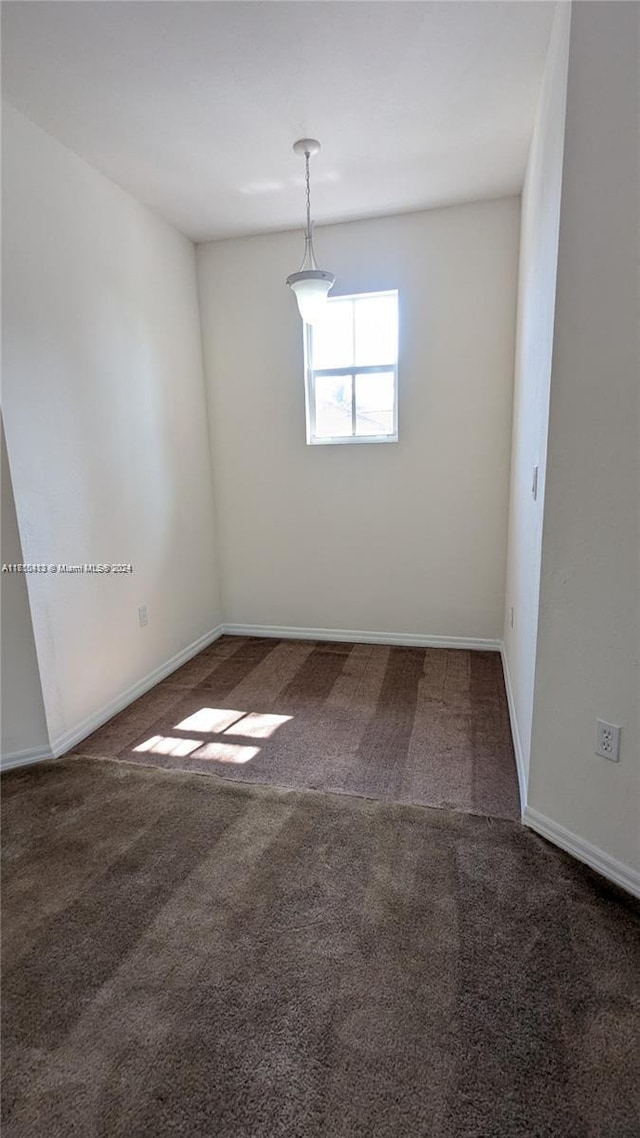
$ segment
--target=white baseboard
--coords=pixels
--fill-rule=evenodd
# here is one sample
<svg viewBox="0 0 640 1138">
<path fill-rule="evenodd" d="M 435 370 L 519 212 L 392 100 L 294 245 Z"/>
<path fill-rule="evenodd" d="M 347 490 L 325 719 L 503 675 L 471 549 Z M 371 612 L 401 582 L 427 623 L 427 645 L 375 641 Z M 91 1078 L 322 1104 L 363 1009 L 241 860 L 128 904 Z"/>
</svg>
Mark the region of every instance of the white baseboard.
<svg viewBox="0 0 640 1138">
<path fill-rule="evenodd" d="M 59 757 L 68 751 L 133 702 L 222 635 L 223 626 L 219 625 L 190 644 L 117 697 L 107 705 L 77 725 L 67 733 L 52 740 L 51 745 L 54 757 Z"/>
<path fill-rule="evenodd" d="M 12 752 L 8 752 L 3 755 L 0 760 L 0 770 L 4 771 L 41 762 L 53 758 L 52 752 L 49 747 L 43 747 L 39 748 L 28 748 Z"/>
<path fill-rule="evenodd" d="M 501 644 L 501 653 L 519 785 L 523 823 L 530 828 L 577 859 L 585 863 L 605 877 L 635 896 L 640 897 L 640 873 L 620 862 L 567 829 L 527 805 L 527 783 L 524 758 L 510 673 L 504 644 Z"/>
<path fill-rule="evenodd" d="M 498 639 L 482 639 L 406 633 L 390 633 L 371 631 L 280 626 L 272 626 L 224 624 L 224 633 L 230 635 L 290 639 L 306 639 L 342 642 L 367 643 L 416 647 L 451 648 L 474 650 L 499 651 L 501 643 Z"/>
<path fill-rule="evenodd" d="M 223 627 L 219 625 L 190 644 L 96 712 L 82 721 L 69 731 L 51 741 L 51 750 L 34 749 L 8 754 L 2 757 L 0 769 L 5 770 L 42 761 L 48 759 L 60 757 L 133 702 L 222 635 Z"/>
<path fill-rule="evenodd" d="M 515 701 L 504 642 L 502 642 L 500 648 L 510 721 L 515 755 L 521 806 L 521 813 L 523 816 L 527 806 L 527 779 L 524 756 L 517 717 Z"/>
<path fill-rule="evenodd" d="M 524 824 L 622 888 L 636 897 L 640 897 L 640 873 L 606 853 L 531 807 L 527 807 L 523 818 Z"/>
</svg>

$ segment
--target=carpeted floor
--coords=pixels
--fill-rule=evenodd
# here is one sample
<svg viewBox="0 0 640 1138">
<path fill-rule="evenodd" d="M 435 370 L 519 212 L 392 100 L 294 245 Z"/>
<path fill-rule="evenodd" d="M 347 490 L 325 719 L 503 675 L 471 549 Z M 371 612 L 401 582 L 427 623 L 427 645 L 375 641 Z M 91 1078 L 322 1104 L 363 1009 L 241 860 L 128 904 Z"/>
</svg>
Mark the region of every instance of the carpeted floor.
<svg viewBox="0 0 640 1138">
<path fill-rule="evenodd" d="M 636 1138 L 640 1130 L 640 919 L 638 905 L 516 823 L 353 797 L 283 791 L 121 763 L 66 759 L 7 774 L 3 779 L 4 897 L 3 1138 L 429 1138 Z"/>
<path fill-rule="evenodd" d="M 519 818 L 519 794 L 500 657 L 498 653 L 224 636 L 79 745 L 76 753 L 209 773 L 228 779 L 300 789 L 311 788 L 394 801 L 456 809 L 487 816 Z"/>
</svg>

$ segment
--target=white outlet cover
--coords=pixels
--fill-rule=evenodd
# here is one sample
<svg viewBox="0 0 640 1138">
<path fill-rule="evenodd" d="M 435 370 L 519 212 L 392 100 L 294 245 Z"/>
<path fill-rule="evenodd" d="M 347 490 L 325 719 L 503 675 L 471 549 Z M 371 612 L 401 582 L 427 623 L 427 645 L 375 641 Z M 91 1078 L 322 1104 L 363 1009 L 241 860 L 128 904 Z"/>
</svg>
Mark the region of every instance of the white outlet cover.
<svg viewBox="0 0 640 1138">
<path fill-rule="evenodd" d="M 145 627 L 148 623 L 148 613 L 147 606 L 143 605 L 138 607 L 138 615 L 139 623 L 140 627 Z"/>
<path fill-rule="evenodd" d="M 619 761 L 620 737 L 621 729 L 619 725 L 611 724 L 605 721 L 597 720 L 597 727 L 596 754 L 615 763 Z"/>
</svg>

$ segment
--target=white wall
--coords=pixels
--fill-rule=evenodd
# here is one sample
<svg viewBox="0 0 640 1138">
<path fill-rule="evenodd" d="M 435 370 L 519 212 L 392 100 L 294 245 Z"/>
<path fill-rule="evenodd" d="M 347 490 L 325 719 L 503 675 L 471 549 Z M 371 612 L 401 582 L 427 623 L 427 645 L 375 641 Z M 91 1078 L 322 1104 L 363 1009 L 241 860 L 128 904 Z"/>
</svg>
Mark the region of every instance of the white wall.
<svg viewBox="0 0 640 1138">
<path fill-rule="evenodd" d="M 224 618 L 231 624 L 386 632 L 469 638 L 501 638 L 503 613 L 519 218 L 519 202 L 514 198 L 318 229 L 316 239 L 318 258 L 337 275 L 335 294 L 396 288 L 400 290 L 399 443 L 310 447 L 305 444 L 302 328 L 294 298 L 283 282 L 302 257 L 303 238 L 294 232 L 212 243 L 197 248 L 206 365 L 209 389 Z"/>
<path fill-rule="evenodd" d="M 10 107 L 5 110 L 3 125 L 4 286 L 3 291 L 3 393 L 5 426 L 24 560 L 36 563 L 132 562 L 133 575 L 97 576 L 30 575 L 27 580 L 49 733 L 54 746 L 166 661 L 218 624 L 220 616 L 213 543 L 213 506 L 194 251 L 191 243 Z M 140 629 L 137 610 L 142 603 L 149 606 L 149 626 Z"/>
<path fill-rule="evenodd" d="M 548 453 L 529 800 L 532 810 L 578 838 L 580 842 L 636 871 L 636 888 L 640 891 L 640 670 L 640 500 L 638 258 L 640 239 L 639 93 L 639 6 L 625 3 L 587 3 L 573 6 L 571 32 Z M 594 755 L 597 717 L 622 725 L 622 749 L 618 765 Z"/>
<path fill-rule="evenodd" d="M 548 424 L 564 136 L 570 13 L 570 4 L 562 3 L 557 6 L 539 99 L 522 200 L 513 428 L 504 629 L 503 635 L 505 667 L 508 677 L 513 727 L 520 770 L 522 799 L 526 799 L 533 705 Z M 537 499 L 532 496 L 533 471 L 538 466 Z M 511 608 L 515 617 L 511 626 Z"/>
<path fill-rule="evenodd" d="M 47 755 L 49 744 L 25 576 L 7 572 L 1 578 L 1 748 L 3 756 L 11 755 L 14 761 Z M 3 427 L 0 431 L 2 508 L 1 519 L 1 564 L 22 564 L 23 560 Z"/>
</svg>

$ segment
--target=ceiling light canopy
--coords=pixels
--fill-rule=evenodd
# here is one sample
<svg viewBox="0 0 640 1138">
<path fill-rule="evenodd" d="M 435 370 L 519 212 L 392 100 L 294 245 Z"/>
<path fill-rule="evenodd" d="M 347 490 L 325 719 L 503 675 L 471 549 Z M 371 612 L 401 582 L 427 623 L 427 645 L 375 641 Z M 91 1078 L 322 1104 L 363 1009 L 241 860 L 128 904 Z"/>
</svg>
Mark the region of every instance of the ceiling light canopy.
<svg viewBox="0 0 640 1138">
<path fill-rule="evenodd" d="M 305 158 L 306 185 L 306 210 L 305 253 L 299 271 L 288 276 L 286 282 L 295 293 L 301 317 L 306 324 L 315 324 L 320 319 L 325 307 L 328 293 L 335 281 L 334 275 L 319 268 L 316 262 L 313 245 L 310 198 L 310 180 L 309 167 L 310 157 L 320 151 L 320 143 L 313 139 L 297 140 L 293 147 L 295 153 Z"/>
</svg>

